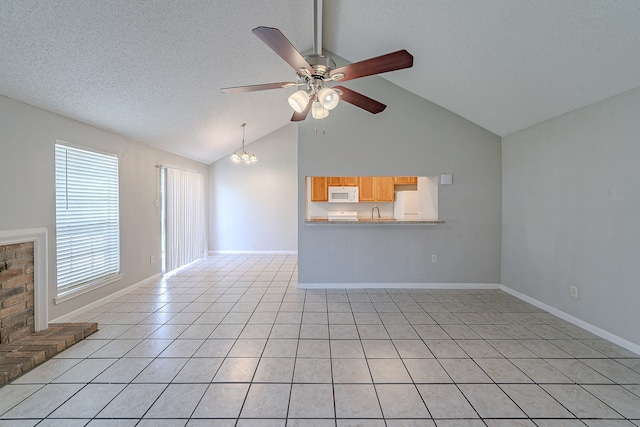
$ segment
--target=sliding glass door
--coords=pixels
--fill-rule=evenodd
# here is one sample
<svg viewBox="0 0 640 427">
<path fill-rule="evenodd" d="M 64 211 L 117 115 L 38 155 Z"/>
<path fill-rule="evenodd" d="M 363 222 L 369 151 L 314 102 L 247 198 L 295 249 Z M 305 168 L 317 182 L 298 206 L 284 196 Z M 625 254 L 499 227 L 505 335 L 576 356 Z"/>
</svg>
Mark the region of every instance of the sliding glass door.
<svg viewBox="0 0 640 427">
<path fill-rule="evenodd" d="M 162 252 L 162 265 L 163 273 L 169 272 L 206 256 L 205 233 L 204 180 L 202 175 L 173 168 L 161 167 L 160 172 L 161 218 L 162 230 L 161 234 Z"/>
</svg>

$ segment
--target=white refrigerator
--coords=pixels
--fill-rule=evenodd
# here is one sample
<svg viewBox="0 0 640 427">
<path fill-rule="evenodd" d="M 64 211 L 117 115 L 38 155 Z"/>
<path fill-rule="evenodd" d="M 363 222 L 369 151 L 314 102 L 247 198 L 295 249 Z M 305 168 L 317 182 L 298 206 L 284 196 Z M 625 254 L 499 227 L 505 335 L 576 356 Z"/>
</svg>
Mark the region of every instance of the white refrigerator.
<svg viewBox="0 0 640 427">
<path fill-rule="evenodd" d="M 437 177 L 418 177 L 417 190 L 412 190 L 396 191 L 395 195 L 394 210 L 394 219 L 401 220 L 411 220 L 434 219 L 438 219 Z"/>
</svg>

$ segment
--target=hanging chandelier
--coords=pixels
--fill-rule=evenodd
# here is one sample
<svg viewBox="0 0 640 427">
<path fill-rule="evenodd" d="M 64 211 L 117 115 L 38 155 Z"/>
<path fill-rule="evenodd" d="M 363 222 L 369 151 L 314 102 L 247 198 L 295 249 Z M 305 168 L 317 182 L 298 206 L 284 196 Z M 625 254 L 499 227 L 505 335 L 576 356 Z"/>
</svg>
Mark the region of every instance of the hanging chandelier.
<svg viewBox="0 0 640 427">
<path fill-rule="evenodd" d="M 258 161 L 257 157 L 253 153 L 250 157 L 245 148 L 245 131 L 246 123 L 242 123 L 243 135 L 240 150 L 238 155 L 238 151 L 234 152 L 232 156 L 231 155 L 231 160 L 235 163 L 239 163 L 252 164 Z"/>
</svg>

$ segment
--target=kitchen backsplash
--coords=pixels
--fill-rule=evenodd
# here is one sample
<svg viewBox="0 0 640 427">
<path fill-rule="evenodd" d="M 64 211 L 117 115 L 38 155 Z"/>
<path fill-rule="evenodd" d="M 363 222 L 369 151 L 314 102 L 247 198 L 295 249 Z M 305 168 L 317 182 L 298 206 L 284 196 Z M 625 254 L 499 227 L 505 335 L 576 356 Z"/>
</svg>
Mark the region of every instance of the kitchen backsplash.
<svg viewBox="0 0 640 427">
<path fill-rule="evenodd" d="M 307 208 L 307 219 L 315 217 L 328 217 L 329 212 L 352 211 L 357 211 L 360 218 L 370 218 L 373 206 L 378 206 L 382 217 L 392 218 L 394 211 L 394 202 L 371 202 L 347 203 L 309 202 Z M 377 209 L 375 214 L 377 217 Z"/>
</svg>

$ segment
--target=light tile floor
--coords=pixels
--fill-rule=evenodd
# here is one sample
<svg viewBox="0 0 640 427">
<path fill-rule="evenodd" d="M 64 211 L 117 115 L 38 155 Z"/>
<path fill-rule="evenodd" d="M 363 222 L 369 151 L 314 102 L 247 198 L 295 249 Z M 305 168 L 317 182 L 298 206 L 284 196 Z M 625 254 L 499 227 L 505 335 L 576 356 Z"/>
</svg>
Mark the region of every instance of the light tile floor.
<svg viewBox="0 0 640 427">
<path fill-rule="evenodd" d="M 73 320 L 100 322 L 100 331 L 0 390 L 0 425 L 21 426 L 298 426 L 486 426 L 495 427 L 518 426 L 640 426 L 640 357 L 503 292 L 494 290 L 297 290 L 297 259 L 293 256 L 228 256 L 215 256 L 181 272 L 135 290 Z"/>
</svg>

